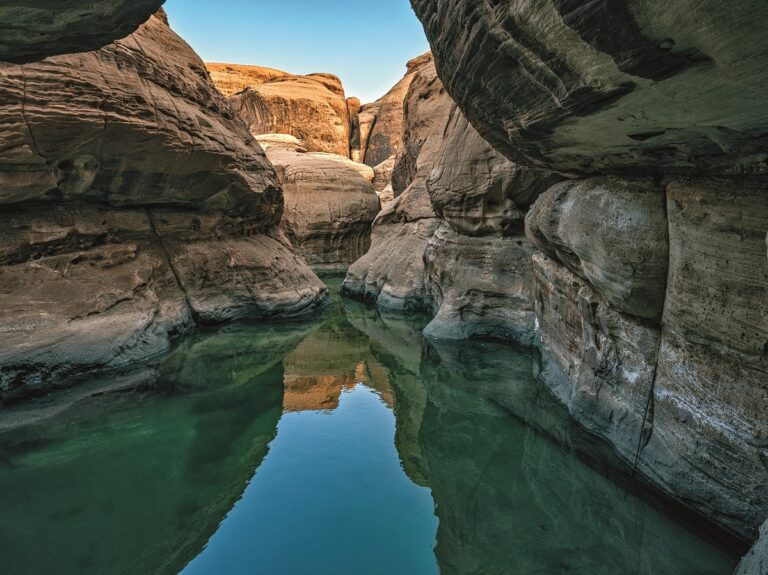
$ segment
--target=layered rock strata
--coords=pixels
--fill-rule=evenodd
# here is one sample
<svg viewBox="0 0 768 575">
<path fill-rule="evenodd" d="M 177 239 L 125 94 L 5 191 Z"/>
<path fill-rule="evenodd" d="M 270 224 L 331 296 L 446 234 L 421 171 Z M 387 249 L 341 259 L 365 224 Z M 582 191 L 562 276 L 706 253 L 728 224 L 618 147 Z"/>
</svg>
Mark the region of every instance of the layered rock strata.
<svg viewBox="0 0 768 575">
<path fill-rule="evenodd" d="M 3 206 L 0 242 L 0 329 L 4 344 L 0 353 L 0 398 L 13 399 L 67 382 L 65 377 L 93 369 L 118 368 L 166 351 L 175 335 L 194 325 L 242 318 L 292 316 L 305 313 L 324 301 L 325 287 L 293 253 L 278 229 L 284 206 L 277 176 L 257 143 L 211 82 L 202 62 L 158 14 L 127 38 L 95 52 L 51 58 L 35 64 L 1 67 L 0 98 L 8 104 L 0 112 L 5 127 L 0 138 L 0 202 Z"/>
<path fill-rule="evenodd" d="M 756 0 L 740 0 L 726 4 L 713 0 L 693 4 L 684 0 L 662 3 L 637 0 L 582 2 L 574 0 L 506 0 L 491 3 L 480 0 L 412 0 L 412 5 L 424 25 L 442 80 L 471 123 L 495 148 L 519 163 L 540 165 L 568 174 L 663 173 L 671 170 L 709 174 L 766 172 L 765 135 L 768 124 L 765 63 L 768 59 L 768 44 L 762 23 L 768 15 L 768 6 Z"/>
<path fill-rule="evenodd" d="M 760 138 L 766 130 L 765 64 L 768 45 L 755 20 L 767 9 L 747 0 L 723 7 L 712 1 L 692 10 L 688 3 L 529 2 L 509 0 L 491 4 L 478 1 L 412 0 L 431 42 L 440 76 L 470 122 L 499 151 L 516 163 L 583 179 L 555 185 L 538 200 L 527 217 L 527 234 L 535 246 L 533 296 L 543 357 L 539 374 L 583 426 L 607 438 L 619 454 L 658 486 L 747 540 L 754 537 L 768 513 L 767 462 L 768 324 L 768 259 L 766 253 L 768 186 L 763 176 L 766 158 Z"/>
<path fill-rule="evenodd" d="M 254 84 L 231 96 L 229 100 L 254 135 L 279 133 L 292 135 L 302 141 L 309 151 L 332 153 L 350 157 L 350 124 L 349 112 L 344 90 L 338 77 L 328 74 L 312 74 L 304 76 L 286 74 L 258 84 Z"/>
<path fill-rule="evenodd" d="M 368 166 L 358 164 L 343 156 L 307 151 L 298 140 L 271 135 L 258 137 L 264 143 L 267 155 L 275 167 L 284 192 L 285 208 L 282 227 L 295 249 L 312 267 L 328 270 L 343 270 L 367 252 L 370 245 L 371 225 L 380 208 L 380 203 L 371 183 L 373 172 Z"/>
<path fill-rule="evenodd" d="M 100 0 L 95 2 L 84 0 L 28 0 L 21 3 L 3 3 L 0 7 L 0 61 L 22 64 L 37 61 L 50 56 L 96 50 L 116 40 L 124 38 L 133 32 L 163 5 L 164 0 Z"/>
</svg>

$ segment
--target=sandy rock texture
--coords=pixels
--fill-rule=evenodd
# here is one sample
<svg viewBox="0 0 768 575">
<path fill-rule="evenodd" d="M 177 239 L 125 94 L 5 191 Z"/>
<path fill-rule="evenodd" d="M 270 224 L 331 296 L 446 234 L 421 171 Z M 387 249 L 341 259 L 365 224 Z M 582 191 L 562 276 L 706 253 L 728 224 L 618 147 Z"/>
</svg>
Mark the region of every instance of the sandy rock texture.
<svg viewBox="0 0 768 575">
<path fill-rule="evenodd" d="M 124 38 L 133 32 L 163 5 L 164 0 L 27 0 L 23 2 L 4 2 L 0 7 L 0 61 L 20 64 L 37 61 L 55 55 L 96 50 L 116 40 Z"/>
<path fill-rule="evenodd" d="M 217 89 L 226 97 L 228 97 L 249 87 L 257 85 L 282 77 L 290 75 L 286 72 L 271 68 L 258 66 L 206 62 L 205 65 L 210 74 L 212 80 Z"/>
<path fill-rule="evenodd" d="M 534 312 L 531 297 L 532 266 L 531 261 L 532 248 L 523 231 L 524 209 L 556 179 L 520 168 L 493 150 L 469 124 L 444 91 L 431 62 L 427 61 L 418 72 L 405 99 L 405 123 L 401 148 L 392 166 L 394 190 L 403 192 L 391 203 L 386 205 L 375 221 L 371 251 L 350 268 L 343 287 L 344 293 L 384 308 L 403 310 L 429 309 L 436 315 L 424 333 L 437 339 L 498 338 L 531 345 L 534 337 Z"/>
<path fill-rule="evenodd" d="M 254 135 L 278 133 L 292 135 L 301 140 L 309 151 L 334 153 L 345 157 L 350 157 L 350 117 L 344 90 L 340 79 L 330 74 L 312 74 L 304 76 L 287 74 L 249 87 L 229 97 L 230 102 Z"/>
<path fill-rule="evenodd" d="M 346 157 L 332 154 L 306 151 L 299 141 L 289 136 L 267 135 L 256 138 L 265 145 L 267 155 L 275 167 L 282 186 L 285 200 L 285 211 L 281 226 L 297 252 L 312 266 L 319 269 L 343 270 L 367 252 L 370 245 L 371 225 L 380 208 L 380 203 L 371 183 L 373 171 L 370 167 L 356 163 Z"/>
<path fill-rule="evenodd" d="M 0 357 L 0 399 L 16 399 L 66 382 L 66 377 L 94 369 L 119 368 L 167 351 L 174 336 L 195 325 L 243 318 L 290 317 L 306 313 L 324 301 L 325 287 L 291 250 L 278 228 L 283 211 L 282 193 L 273 168 L 248 130 L 211 83 L 202 62 L 158 14 L 131 35 L 96 52 L 54 57 L 34 64 L 0 66 L 0 97 L 3 101 L 0 170 L 0 220 L 0 330 L 4 343 Z"/>
<path fill-rule="evenodd" d="M 764 84 L 768 45 L 761 23 L 768 14 L 768 6 L 755 0 L 689 2 L 685 0 L 663 3 L 634 0 L 583 3 L 575 0 L 507 0 L 490 4 L 481 0 L 413 0 L 413 5 L 430 38 L 440 74 L 452 95 L 484 137 L 509 158 L 571 174 L 661 173 L 671 169 L 704 173 L 764 173 L 768 166 L 761 138 L 768 122 Z"/>
</svg>

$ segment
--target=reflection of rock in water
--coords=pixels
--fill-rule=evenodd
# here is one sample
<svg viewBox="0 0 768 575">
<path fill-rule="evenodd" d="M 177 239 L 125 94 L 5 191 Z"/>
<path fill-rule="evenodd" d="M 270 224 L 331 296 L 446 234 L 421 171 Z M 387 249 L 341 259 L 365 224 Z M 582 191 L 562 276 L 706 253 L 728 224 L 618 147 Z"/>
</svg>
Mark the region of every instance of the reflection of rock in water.
<svg viewBox="0 0 768 575">
<path fill-rule="evenodd" d="M 368 338 L 349 322 L 344 307 L 336 300 L 323 325 L 300 343 L 295 350 L 286 356 L 283 362 L 285 370 L 284 382 L 285 392 L 283 404 L 284 411 L 333 410 L 338 407 L 342 390 L 354 388 L 356 384 L 362 384 L 374 390 L 389 406 L 393 406 L 393 398 L 386 371 L 371 353 Z"/>
<path fill-rule="evenodd" d="M 513 418 L 535 422 L 544 433 L 566 444 L 574 431 L 564 410 L 536 385 L 531 375 L 531 354 L 500 346 L 481 344 L 446 348 L 424 358 L 421 372 L 427 396 L 418 439 L 440 521 L 436 554 L 443 574 L 498 573 L 552 574 L 560 572 L 602 574 L 696 573 L 700 575 L 729 573 L 732 568 L 729 556 L 718 552 L 616 484 L 578 461 L 575 456 Z"/>
<path fill-rule="evenodd" d="M 3 494 L 3 512 L 0 518 L 0 553 L 5 573 L 73 573 L 82 574 L 139 573 L 175 574 L 201 550 L 240 495 L 267 452 L 267 446 L 274 437 L 281 410 L 283 372 L 279 361 L 307 331 L 236 327 L 187 341 L 152 371 L 142 391 L 97 397 L 78 403 L 67 412 L 44 423 L 0 434 L 0 490 Z M 148 392 L 151 387 L 168 393 Z"/>
</svg>

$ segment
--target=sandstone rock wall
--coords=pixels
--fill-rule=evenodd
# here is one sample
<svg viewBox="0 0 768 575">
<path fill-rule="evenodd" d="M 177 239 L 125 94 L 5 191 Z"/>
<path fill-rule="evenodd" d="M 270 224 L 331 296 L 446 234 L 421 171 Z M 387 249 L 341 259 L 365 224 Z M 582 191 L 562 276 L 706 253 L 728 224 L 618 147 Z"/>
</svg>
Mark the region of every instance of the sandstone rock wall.
<svg viewBox="0 0 768 575">
<path fill-rule="evenodd" d="M 206 62 L 205 65 L 210 74 L 212 80 L 217 89 L 226 97 L 228 97 L 249 87 L 259 85 L 277 78 L 291 75 L 286 72 L 272 68 L 249 65 L 243 65 L 223 63 L 214 63 Z"/>
<path fill-rule="evenodd" d="M 430 309 L 436 316 L 424 332 L 431 337 L 442 339 L 465 339 L 469 337 L 490 337 L 531 344 L 534 332 L 534 316 L 531 298 L 531 247 L 523 232 L 523 209 L 554 180 L 520 168 L 493 151 L 469 124 L 444 91 L 431 62 L 427 61 L 416 73 L 405 101 L 405 124 L 401 147 L 393 167 L 394 190 L 401 193 L 375 220 L 371 251 L 349 269 L 343 288 L 345 293 L 385 308 L 412 310 Z"/>
<path fill-rule="evenodd" d="M 282 225 L 288 238 L 298 253 L 314 268 L 344 270 L 352 263 L 365 254 L 370 246 L 371 225 L 380 208 L 380 203 L 371 183 L 373 172 L 368 166 L 357 164 L 344 156 L 306 151 L 296 139 L 275 145 L 275 138 L 267 136 L 264 140 L 268 157 L 274 165 L 283 187 L 285 202 L 285 212 Z"/>
<path fill-rule="evenodd" d="M 163 5 L 164 0 L 100 0 L 96 1 L 80 0 L 27 0 L 23 2 L 4 2 L 0 7 L 0 61 L 15 63 L 25 63 L 37 61 L 50 56 L 68 53 L 84 52 L 98 49 L 116 40 L 124 38 L 133 32 Z"/>
<path fill-rule="evenodd" d="M 300 139 L 309 151 L 325 152 L 350 157 L 350 120 L 346 97 L 340 79 L 329 74 L 311 74 L 306 76 L 290 75 L 279 76 L 259 84 L 251 85 L 230 97 L 229 101 L 248 126 L 252 134 L 288 134 Z"/>
<path fill-rule="evenodd" d="M 509 0 L 491 3 L 480 0 L 412 0 L 431 43 L 440 77 L 472 125 L 500 152 L 520 166 L 547 169 L 577 179 L 557 184 L 539 198 L 527 216 L 527 235 L 535 246 L 533 296 L 543 358 L 539 374 L 580 423 L 607 439 L 622 457 L 669 493 L 743 537 L 752 538 L 768 513 L 767 450 L 768 338 L 768 261 L 764 242 L 768 226 L 768 183 L 764 178 L 766 155 L 760 142 L 766 126 L 766 39 L 757 22 L 767 9 L 761 3 L 745 0 L 725 5 L 714 2 L 589 2 Z M 483 216 L 466 223 L 483 226 Z"/>
<path fill-rule="evenodd" d="M 5 126 L 0 135 L 0 220 L 0 334 L 0 399 L 14 399 L 66 383 L 66 377 L 94 369 L 122 367 L 166 351 L 173 337 L 194 325 L 248 317 L 294 316 L 307 312 L 324 301 L 325 288 L 304 263 L 294 255 L 277 229 L 284 210 L 281 190 L 273 169 L 253 137 L 211 82 L 201 60 L 169 27 L 160 13 L 131 35 L 96 52 L 54 57 L 35 64 L 0 66 L 0 122 Z"/>
</svg>

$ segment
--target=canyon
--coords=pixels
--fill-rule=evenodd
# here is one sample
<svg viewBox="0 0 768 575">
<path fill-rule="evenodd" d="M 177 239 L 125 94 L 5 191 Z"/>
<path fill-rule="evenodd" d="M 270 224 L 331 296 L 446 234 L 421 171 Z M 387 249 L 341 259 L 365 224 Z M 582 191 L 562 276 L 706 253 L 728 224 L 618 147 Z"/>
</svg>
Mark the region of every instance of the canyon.
<svg viewBox="0 0 768 575">
<path fill-rule="evenodd" d="M 300 76 L 272 68 L 205 62 L 171 29 L 159 2 L 97 2 L 83 19 L 76 0 L 68 0 L 55 27 L 38 18 L 49 2 L 35 0 L 36 8 L 0 9 L 0 116 L 0 401 L 15 402 L 72 385 L 72 377 L 125 369 L 167 354 L 195 328 L 236 321 L 306 320 L 327 306 L 328 290 L 316 274 L 343 273 L 342 294 L 387 314 L 429 315 L 422 334 L 443 361 L 423 371 L 433 408 L 447 413 L 453 408 L 435 383 L 447 373 L 469 371 L 451 345 L 471 338 L 506 343 L 483 361 L 502 361 L 503 349 L 535 349 L 530 370 L 574 425 L 603 441 L 620 466 L 665 496 L 753 547 L 736 572 L 741 575 L 766 575 L 768 499 L 768 43 L 762 28 L 768 9 L 755 0 L 687 2 L 528 0 L 411 0 L 433 50 L 408 62 L 403 79 L 373 104 L 347 96 L 340 78 L 323 72 Z M 323 373 L 323 356 L 309 343 L 286 358 L 285 390 L 289 411 L 337 405 L 340 392 L 371 375 Z M 496 387 L 476 392 L 513 413 L 525 411 Z M 448 460 L 450 450 L 434 437 L 432 457 Z M 405 464 L 410 477 L 424 477 L 428 471 Z M 443 561 L 462 563 L 444 543 Z M 453 487 L 437 474 L 435 492 Z M 384 371 L 367 349 L 366 362 Z"/>
</svg>

